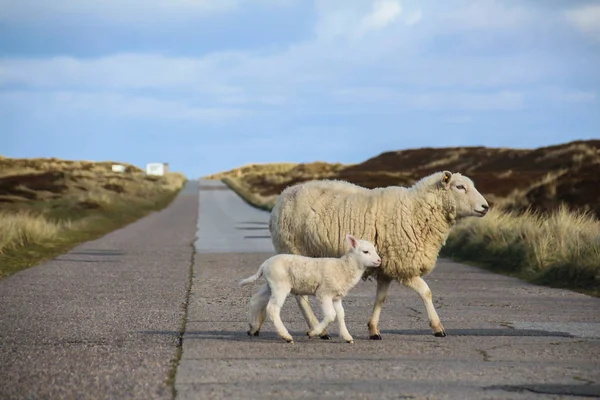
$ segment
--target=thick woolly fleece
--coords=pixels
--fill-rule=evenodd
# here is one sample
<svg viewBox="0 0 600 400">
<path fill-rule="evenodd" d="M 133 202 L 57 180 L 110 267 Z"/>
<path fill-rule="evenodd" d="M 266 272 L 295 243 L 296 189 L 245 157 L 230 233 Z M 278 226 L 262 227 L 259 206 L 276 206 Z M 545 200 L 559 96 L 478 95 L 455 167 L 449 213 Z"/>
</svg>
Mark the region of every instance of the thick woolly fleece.
<svg viewBox="0 0 600 400">
<path fill-rule="evenodd" d="M 438 172 L 422 179 L 411 187 L 393 187 L 368 189 L 343 181 L 330 180 L 312 181 L 284 189 L 271 213 L 269 226 L 275 248 L 278 253 L 300 254 L 312 257 L 339 257 L 346 249 L 344 238 L 349 233 L 374 243 L 382 260 L 381 268 L 369 270 L 364 274 L 382 273 L 401 282 L 416 276 L 424 276 L 434 269 L 439 252 L 456 220 L 457 205 L 455 198 L 442 184 L 443 172 Z"/>
</svg>

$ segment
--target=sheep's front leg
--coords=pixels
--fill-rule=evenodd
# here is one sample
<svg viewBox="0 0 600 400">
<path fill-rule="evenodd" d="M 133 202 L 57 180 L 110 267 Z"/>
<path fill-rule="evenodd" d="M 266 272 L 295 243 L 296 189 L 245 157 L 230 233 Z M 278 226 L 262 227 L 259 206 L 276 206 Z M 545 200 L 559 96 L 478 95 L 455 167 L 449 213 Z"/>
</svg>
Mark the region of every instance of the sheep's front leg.
<svg viewBox="0 0 600 400">
<path fill-rule="evenodd" d="M 309 301 L 308 296 L 304 295 L 303 296 L 297 295 L 295 297 L 298 305 L 309 327 L 309 331 L 314 330 L 318 323 L 319 323 L 311 308 Z M 331 339 L 331 337 L 328 333 L 327 330 L 323 330 L 320 337 L 325 340 Z"/>
<path fill-rule="evenodd" d="M 377 288 L 376 297 L 373 309 L 372 315 L 368 323 L 369 333 L 369 337 L 373 340 L 381 340 L 379 325 L 379 319 L 383 304 L 387 297 L 392 280 L 379 273 L 377 280 Z"/>
<path fill-rule="evenodd" d="M 327 296 L 322 298 L 321 301 L 324 317 L 322 321 L 319 323 L 311 330 L 307 333 L 310 338 L 314 337 L 318 335 L 322 335 L 322 332 L 326 329 L 329 324 L 335 320 L 336 315 L 336 311 L 333 305 L 332 297 Z"/>
<path fill-rule="evenodd" d="M 420 277 L 415 277 L 405 283 L 406 286 L 412 289 L 420 295 L 426 309 L 430 325 L 436 337 L 445 337 L 446 333 L 441 323 L 432 301 L 432 293 L 426 282 Z"/>
<path fill-rule="evenodd" d="M 353 338 L 348 331 L 345 322 L 345 312 L 342 303 L 342 299 L 340 298 L 333 301 L 333 306 L 337 315 L 339 325 L 340 335 L 347 343 L 353 343 Z"/>
<path fill-rule="evenodd" d="M 289 290 L 279 290 L 278 288 L 272 287 L 271 290 L 272 292 L 271 297 L 267 305 L 267 311 L 280 337 L 285 340 L 289 343 L 294 343 L 293 339 L 289 332 L 284 325 L 281 319 L 280 314 L 281 307 L 282 307 L 289 292 Z"/>
</svg>

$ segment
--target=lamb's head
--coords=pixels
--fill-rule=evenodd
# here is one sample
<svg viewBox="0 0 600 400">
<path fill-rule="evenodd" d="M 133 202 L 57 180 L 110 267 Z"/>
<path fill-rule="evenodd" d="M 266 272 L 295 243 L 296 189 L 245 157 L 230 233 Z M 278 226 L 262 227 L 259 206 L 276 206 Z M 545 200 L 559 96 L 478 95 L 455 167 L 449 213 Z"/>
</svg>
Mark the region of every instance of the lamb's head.
<svg viewBox="0 0 600 400">
<path fill-rule="evenodd" d="M 381 259 L 376 250 L 374 245 L 370 242 L 365 240 L 359 240 L 349 234 L 346 237 L 350 248 L 349 252 L 355 254 L 361 264 L 365 267 L 379 267 L 381 264 Z"/>
<path fill-rule="evenodd" d="M 489 209 L 488 201 L 479 193 L 471 179 L 458 173 L 452 173 L 446 170 L 442 174 L 442 179 L 440 183 L 443 189 L 449 193 L 455 205 L 456 218 L 460 219 L 471 216 L 482 217 L 486 215 Z"/>
</svg>

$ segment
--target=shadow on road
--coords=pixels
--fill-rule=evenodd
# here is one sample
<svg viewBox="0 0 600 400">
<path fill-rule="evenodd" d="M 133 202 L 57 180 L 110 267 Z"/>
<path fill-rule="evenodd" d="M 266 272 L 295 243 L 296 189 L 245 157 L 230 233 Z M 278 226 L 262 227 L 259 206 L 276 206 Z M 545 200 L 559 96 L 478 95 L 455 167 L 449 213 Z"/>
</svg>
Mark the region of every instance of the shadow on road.
<svg viewBox="0 0 600 400">
<path fill-rule="evenodd" d="M 574 337 L 568 333 L 558 332 L 549 332 L 541 330 L 496 329 L 459 329 L 457 330 L 445 330 L 449 336 L 459 336 L 488 337 L 496 336 L 515 337 Z M 210 331 L 189 331 L 185 333 L 185 340 L 210 339 L 215 339 L 225 341 L 245 341 L 249 340 L 258 341 L 267 341 L 280 340 L 274 331 L 261 332 L 261 336 L 249 338 L 245 330 L 241 329 L 238 331 L 222 331 L 218 330 Z M 382 335 L 427 336 L 433 336 L 430 330 L 381 330 Z M 142 331 L 138 333 L 153 335 L 163 335 L 176 336 L 180 333 L 172 331 Z M 290 331 L 291 336 L 297 338 L 306 336 L 306 331 Z"/>
<path fill-rule="evenodd" d="M 573 335 L 563 332 L 550 332 L 542 330 L 512 329 L 446 329 L 446 333 L 450 336 L 484 336 L 488 337 L 495 336 L 522 337 L 574 337 Z M 420 336 L 425 335 L 432 335 L 431 330 L 381 330 L 381 334 L 402 335 L 416 335 Z"/>
</svg>

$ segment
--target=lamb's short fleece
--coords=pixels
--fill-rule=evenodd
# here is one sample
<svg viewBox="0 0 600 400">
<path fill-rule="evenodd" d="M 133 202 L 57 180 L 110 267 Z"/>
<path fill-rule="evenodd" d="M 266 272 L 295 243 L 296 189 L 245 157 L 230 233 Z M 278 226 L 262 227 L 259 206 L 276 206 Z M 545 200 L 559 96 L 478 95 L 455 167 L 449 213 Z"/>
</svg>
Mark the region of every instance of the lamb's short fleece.
<svg viewBox="0 0 600 400">
<path fill-rule="evenodd" d="M 446 335 L 433 304 L 431 291 L 422 277 L 432 271 L 436 263 L 439 251 L 456 222 L 467 217 L 483 217 L 488 212 L 488 203 L 475 187 L 472 180 L 460 174 L 442 171 L 423 178 L 410 187 L 391 186 L 372 190 L 342 181 L 330 180 L 312 181 L 291 186 L 281 193 L 271 213 L 269 227 L 275 249 L 280 254 L 297 254 L 312 257 L 337 257 L 343 250 L 343 239 L 346 232 L 352 232 L 363 239 L 373 241 L 383 260 L 380 269 L 367 271 L 365 277 L 374 273 L 377 277 L 377 293 L 372 315 L 369 321 L 369 334 L 372 339 L 381 339 L 379 327 L 379 316 L 391 282 L 395 280 L 411 288 L 420 295 L 425 306 L 433 332 L 437 337 Z M 309 327 L 314 327 L 317 321 L 305 296 L 295 296 Z M 324 339 L 329 336 L 324 332 Z"/>
<path fill-rule="evenodd" d="M 337 316 L 340 329 L 340 336 L 349 343 L 354 342 L 345 324 L 342 298 L 360 281 L 361 277 L 367 268 L 381 266 L 381 260 L 373 244 L 364 240 L 359 240 L 351 235 L 345 235 L 350 248 L 344 255 L 338 258 L 313 258 L 296 255 L 282 254 L 271 257 L 261 264 L 256 274 L 239 282 L 240 286 L 250 284 L 263 276 L 268 283 L 252 296 L 250 304 L 250 329 L 247 334 L 257 336 L 268 312 L 280 337 L 288 342 L 293 344 L 293 338 L 283 324 L 280 317 L 280 310 L 289 294 L 315 296 L 320 300 L 323 311 L 324 318 L 307 333 L 309 337 L 319 336 Z"/>
</svg>

